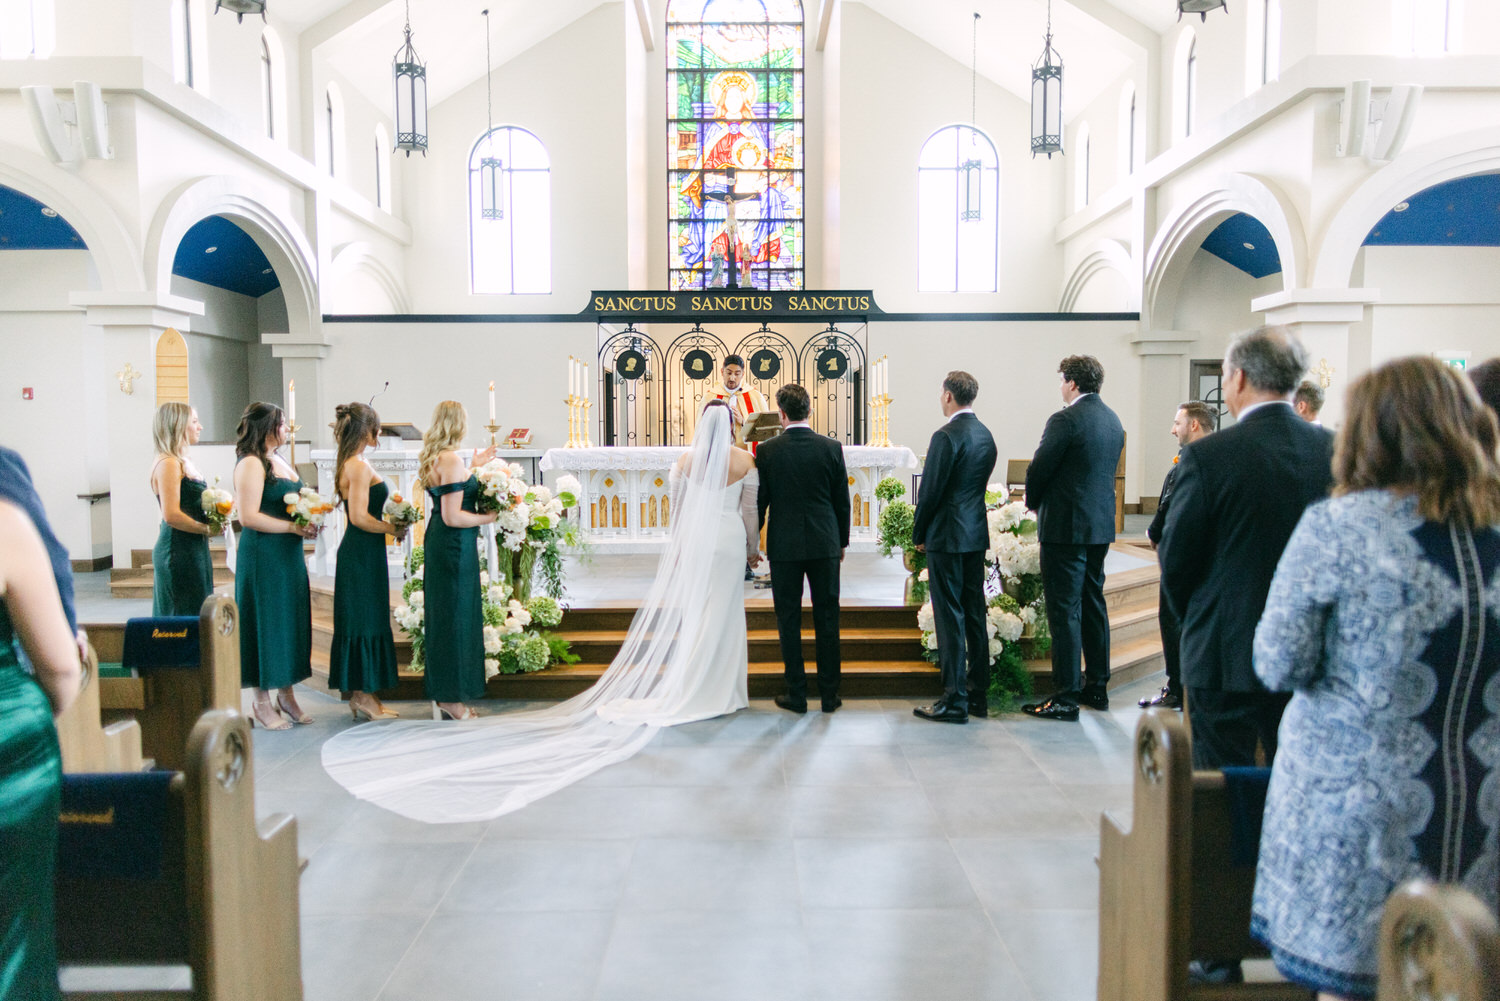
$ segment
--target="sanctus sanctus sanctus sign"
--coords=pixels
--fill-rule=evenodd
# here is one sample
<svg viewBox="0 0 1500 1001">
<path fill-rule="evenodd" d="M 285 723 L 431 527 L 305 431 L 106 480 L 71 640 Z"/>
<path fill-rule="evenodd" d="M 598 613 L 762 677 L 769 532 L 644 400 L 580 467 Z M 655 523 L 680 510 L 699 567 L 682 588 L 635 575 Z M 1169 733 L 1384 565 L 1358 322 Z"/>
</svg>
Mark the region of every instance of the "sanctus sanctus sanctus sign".
<svg viewBox="0 0 1500 1001">
<path fill-rule="evenodd" d="M 860 319 L 883 315 L 870 290 L 788 291 L 729 291 L 712 290 L 647 292 L 635 291 L 593 292 L 588 305 L 579 315 L 604 320 L 648 321 L 655 319 L 696 319 L 715 316 L 738 319 L 773 320 L 803 319 L 816 320 Z"/>
</svg>

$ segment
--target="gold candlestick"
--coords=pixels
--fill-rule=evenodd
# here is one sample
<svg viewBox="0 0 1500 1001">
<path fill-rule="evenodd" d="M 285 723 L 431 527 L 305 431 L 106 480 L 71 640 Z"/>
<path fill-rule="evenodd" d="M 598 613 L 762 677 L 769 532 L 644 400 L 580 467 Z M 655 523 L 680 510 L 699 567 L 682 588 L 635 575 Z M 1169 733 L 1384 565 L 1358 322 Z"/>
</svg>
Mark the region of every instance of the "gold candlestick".
<svg viewBox="0 0 1500 1001">
<path fill-rule="evenodd" d="M 289 430 L 290 463 L 295 471 L 296 467 L 296 450 L 295 437 L 297 432 L 301 429 L 301 425 L 291 421 L 288 426 Z"/>
<path fill-rule="evenodd" d="M 492 421 L 482 426 L 489 432 L 490 438 L 490 444 L 493 448 L 497 445 L 496 440 L 496 435 L 502 426 Z"/>
<path fill-rule="evenodd" d="M 592 448 L 591 433 L 591 419 L 589 415 L 592 405 L 592 399 L 585 397 L 582 402 L 582 407 L 583 411 L 582 418 L 583 430 L 582 428 L 583 447 L 588 448 Z"/>
<path fill-rule="evenodd" d="M 564 399 L 568 409 L 568 438 L 565 447 L 570 448 L 579 447 L 577 432 L 577 398 L 571 394 Z"/>
</svg>

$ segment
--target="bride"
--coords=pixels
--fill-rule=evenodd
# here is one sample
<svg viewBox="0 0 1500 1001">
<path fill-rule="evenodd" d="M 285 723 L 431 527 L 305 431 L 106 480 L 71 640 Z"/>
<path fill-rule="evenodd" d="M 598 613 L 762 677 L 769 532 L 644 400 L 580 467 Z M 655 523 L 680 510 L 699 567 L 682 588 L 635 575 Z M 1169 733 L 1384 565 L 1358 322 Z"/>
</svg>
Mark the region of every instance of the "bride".
<svg viewBox="0 0 1500 1001">
<path fill-rule="evenodd" d="M 414 721 L 365 724 L 336 735 L 323 746 L 322 761 L 329 774 L 356 796 L 410 818 L 433 823 L 477 821 L 499 817 L 638 752 L 663 727 L 734 713 L 747 705 L 747 650 L 743 590 L 744 563 L 758 564 L 757 474 L 750 453 L 733 447 L 731 415 L 723 401 L 712 400 L 698 422 L 692 448 L 679 459 L 670 474 L 672 531 L 655 578 L 613 663 L 590 689 L 556 706 L 443 725 Z"/>
</svg>

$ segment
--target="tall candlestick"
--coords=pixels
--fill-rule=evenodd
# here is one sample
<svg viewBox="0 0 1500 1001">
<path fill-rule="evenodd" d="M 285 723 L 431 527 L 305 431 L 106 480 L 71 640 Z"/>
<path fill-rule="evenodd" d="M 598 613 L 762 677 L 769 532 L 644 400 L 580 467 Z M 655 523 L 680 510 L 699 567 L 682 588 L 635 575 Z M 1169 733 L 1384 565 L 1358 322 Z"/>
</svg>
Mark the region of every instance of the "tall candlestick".
<svg viewBox="0 0 1500 1001">
<path fill-rule="evenodd" d="M 490 422 L 494 423 L 496 419 L 496 408 L 495 385 L 493 381 L 489 381 L 488 394 L 489 418 Z"/>
<path fill-rule="evenodd" d="M 295 381 L 291 380 L 288 384 L 287 399 L 287 414 L 288 422 L 292 424 L 296 424 L 296 410 Z"/>
<path fill-rule="evenodd" d="M 573 356 L 569 356 L 568 365 L 568 394 L 570 398 L 576 397 L 576 384 L 577 380 L 576 367 L 576 360 Z"/>
<path fill-rule="evenodd" d="M 590 367 L 586 362 L 583 366 L 583 389 L 582 396 L 587 401 L 591 396 L 591 382 L 589 372 Z"/>
</svg>

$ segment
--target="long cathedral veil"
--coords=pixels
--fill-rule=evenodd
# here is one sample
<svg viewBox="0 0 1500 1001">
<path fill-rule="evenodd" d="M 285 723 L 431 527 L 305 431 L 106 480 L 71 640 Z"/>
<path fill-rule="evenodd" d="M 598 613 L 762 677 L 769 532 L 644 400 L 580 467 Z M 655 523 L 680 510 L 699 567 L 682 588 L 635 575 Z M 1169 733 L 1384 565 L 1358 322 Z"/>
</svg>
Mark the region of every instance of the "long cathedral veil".
<svg viewBox="0 0 1500 1001">
<path fill-rule="evenodd" d="M 413 819 L 434 823 L 479 821 L 499 817 L 636 753 L 650 741 L 659 727 L 685 721 L 681 714 L 697 675 L 708 667 L 694 654 L 701 644 L 710 577 L 724 502 L 732 443 L 729 409 L 715 405 L 698 422 L 689 460 L 672 512 L 672 530 L 656 576 L 613 663 L 592 687 L 567 701 L 543 709 L 505 713 L 465 722 L 378 721 L 344 731 L 323 744 L 322 761 L 330 775 L 356 796 Z"/>
</svg>

